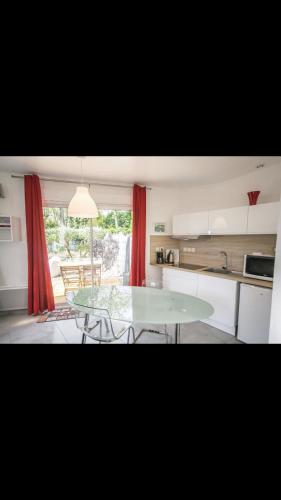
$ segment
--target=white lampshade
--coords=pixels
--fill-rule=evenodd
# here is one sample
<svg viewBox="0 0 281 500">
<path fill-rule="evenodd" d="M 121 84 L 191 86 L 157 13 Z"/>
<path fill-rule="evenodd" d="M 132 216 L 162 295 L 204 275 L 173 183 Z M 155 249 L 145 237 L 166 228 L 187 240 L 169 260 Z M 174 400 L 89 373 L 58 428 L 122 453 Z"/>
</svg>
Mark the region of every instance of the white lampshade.
<svg viewBox="0 0 281 500">
<path fill-rule="evenodd" d="M 78 186 L 76 192 L 69 205 L 68 210 L 68 217 L 92 218 L 97 218 L 99 214 L 98 215 L 98 210 L 95 202 L 91 196 L 87 187 Z"/>
</svg>

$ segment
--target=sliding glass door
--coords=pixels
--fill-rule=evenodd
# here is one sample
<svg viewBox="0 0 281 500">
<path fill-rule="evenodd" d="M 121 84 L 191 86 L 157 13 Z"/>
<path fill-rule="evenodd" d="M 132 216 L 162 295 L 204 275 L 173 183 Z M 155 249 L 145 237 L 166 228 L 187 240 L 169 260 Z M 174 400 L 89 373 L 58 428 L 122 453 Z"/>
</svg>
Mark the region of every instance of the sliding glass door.
<svg viewBox="0 0 281 500">
<path fill-rule="evenodd" d="M 70 290 L 74 290 L 80 287 L 95 285 L 127 285 L 129 281 L 131 246 L 132 216 L 131 211 L 117 210 L 101 210 L 98 218 L 92 221 L 87 219 L 71 218 L 67 217 L 67 209 L 57 207 L 53 208 L 45 207 L 44 212 L 44 217 L 50 267 L 55 298 L 57 303 L 65 301 L 65 293 Z"/>
</svg>

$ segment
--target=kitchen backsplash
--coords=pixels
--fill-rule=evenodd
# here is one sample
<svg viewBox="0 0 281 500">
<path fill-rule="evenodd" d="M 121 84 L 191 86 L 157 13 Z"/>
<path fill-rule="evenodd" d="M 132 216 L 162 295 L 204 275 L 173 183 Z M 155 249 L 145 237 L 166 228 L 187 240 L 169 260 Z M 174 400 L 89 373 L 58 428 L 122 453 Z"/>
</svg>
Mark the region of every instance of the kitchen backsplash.
<svg viewBox="0 0 281 500">
<path fill-rule="evenodd" d="M 277 235 L 235 235 L 231 236 L 202 236 L 195 240 L 176 240 L 167 236 L 150 236 L 151 265 L 156 263 L 156 247 L 180 249 L 180 262 L 185 263 L 200 264 L 212 267 L 220 267 L 224 265 L 224 257 L 220 255 L 221 250 L 227 252 L 229 259 L 229 264 L 232 270 L 243 272 L 244 255 L 249 253 L 258 252 L 268 255 L 275 255 L 276 239 Z M 187 250 L 192 248 L 192 251 Z"/>
</svg>

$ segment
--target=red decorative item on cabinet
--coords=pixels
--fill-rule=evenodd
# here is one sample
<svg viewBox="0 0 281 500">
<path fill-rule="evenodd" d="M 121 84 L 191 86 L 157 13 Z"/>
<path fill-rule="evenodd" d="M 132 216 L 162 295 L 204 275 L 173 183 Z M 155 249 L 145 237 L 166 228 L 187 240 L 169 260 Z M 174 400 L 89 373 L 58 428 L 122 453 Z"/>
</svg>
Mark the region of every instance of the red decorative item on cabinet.
<svg viewBox="0 0 281 500">
<path fill-rule="evenodd" d="M 249 200 L 250 205 L 256 205 L 257 203 L 258 198 L 261 192 L 262 191 L 254 191 L 246 193 L 248 194 Z"/>
</svg>

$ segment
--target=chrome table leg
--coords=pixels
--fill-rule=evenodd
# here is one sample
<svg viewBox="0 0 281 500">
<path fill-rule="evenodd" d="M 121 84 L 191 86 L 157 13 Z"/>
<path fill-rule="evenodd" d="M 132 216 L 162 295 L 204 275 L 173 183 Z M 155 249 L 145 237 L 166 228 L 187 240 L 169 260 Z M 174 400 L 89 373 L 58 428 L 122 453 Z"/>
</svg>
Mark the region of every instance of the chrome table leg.
<svg viewBox="0 0 281 500">
<path fill-rule="evenodd" d="M 175 331 L 175 344 L 180 344 L 180 324 L 176 324 Z"/>
<path fill-rule="evenodd" d="M 84 331 L 87 331 L 88 330 L 89 322 L 89 314 L 85 314 L 84 329 Z M 87 334 L 83 333 L 82 340 L 82 344 L 86 344 L 86 335 Z"/>
</svg>

